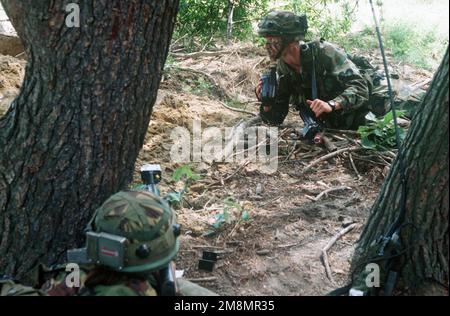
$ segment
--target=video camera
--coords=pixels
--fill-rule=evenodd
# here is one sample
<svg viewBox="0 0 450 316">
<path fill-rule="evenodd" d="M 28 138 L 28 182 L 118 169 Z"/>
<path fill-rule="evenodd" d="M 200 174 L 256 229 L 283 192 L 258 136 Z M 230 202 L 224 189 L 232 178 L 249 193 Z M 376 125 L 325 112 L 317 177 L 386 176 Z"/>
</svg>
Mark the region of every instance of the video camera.
<svg viewBox="0 0 450 316">
<path fill-rule="evenodd" d="M 263 105 L 272 106 L 274 105 L 276 101 L 277 91 L 277 76 L 276 69 L 275 67 L 271 67 L 271 69 L 266 73 L 261 76 L 262 85 L 261 96 L 261 100 Z"/>
</svg>

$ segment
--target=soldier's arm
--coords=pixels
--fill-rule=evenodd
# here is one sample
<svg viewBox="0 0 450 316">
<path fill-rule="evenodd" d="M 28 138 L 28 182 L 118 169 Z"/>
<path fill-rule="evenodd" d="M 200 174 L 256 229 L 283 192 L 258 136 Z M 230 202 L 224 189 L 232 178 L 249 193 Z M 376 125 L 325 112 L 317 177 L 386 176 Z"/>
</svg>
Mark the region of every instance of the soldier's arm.
<svg viewBox="0 0 450 316">
<path fill-rule="evenodd" d="M 360 108 L 363 104 L 367 102 L 369 98 L 369 88 L 366 81 L 355 64 L 348 58 L 345 52 L 328 43 L 323 43 L 323 46 L 320 57 L 323 61 L 327 72 L 335 77 L 336 81 L 340 83 L 344 87 L 344 91 L 333 100 L 340 105 L 337 107 L 342 109 L 344 113 Z"/>
</svg>

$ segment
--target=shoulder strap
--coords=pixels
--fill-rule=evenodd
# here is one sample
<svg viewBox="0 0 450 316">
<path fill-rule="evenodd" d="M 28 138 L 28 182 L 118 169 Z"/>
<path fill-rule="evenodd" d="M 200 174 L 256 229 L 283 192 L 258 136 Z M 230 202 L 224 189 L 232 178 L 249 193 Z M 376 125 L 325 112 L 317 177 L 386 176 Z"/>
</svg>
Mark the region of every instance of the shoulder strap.
<svg viewBox="0 0 450 316">
<path fill-rule="evenodd" d="M 318 98 L 317 83 L 316 74 L 315 55 L 315 45 L 312 45 L 312 80 L 311 78 L 312 86 L 312 99 L 314 100 Z"/>
</svg>

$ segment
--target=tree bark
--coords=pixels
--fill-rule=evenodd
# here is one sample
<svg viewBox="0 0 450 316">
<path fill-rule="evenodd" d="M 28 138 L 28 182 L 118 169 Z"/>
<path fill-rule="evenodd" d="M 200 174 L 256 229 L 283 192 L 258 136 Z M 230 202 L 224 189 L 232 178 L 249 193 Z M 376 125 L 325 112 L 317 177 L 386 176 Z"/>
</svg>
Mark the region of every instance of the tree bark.
<svg viewBox="0 0 450 316">
<path fill-rule="evenodd" d="M 61 262 L 68 248 L 83 245 L 85 224 L 98 206 L 112 194 L 127 187 L 131 181 L 135 162 L 144 140 L 168 51 L 178 6 L 180 0 L 114 0 L 104 1 L 2 0 L 3 5 L 24 44 L 29 61 L 20 95 L 14 101 L 9 110 L 0 120 L 0 273 L 10 275 L 29 283 L 29 273 L 40 262 L 49 265 Z M 79 3 L 81 24 L 79 28 L 65 26 L 66 4 Z"/>
<path fill-rule="evenodd" d="M 449 124 L 448 116 L 449 104 L 449 53 L 447 48 L 442 64 L 436 74 L 420 110 L 413 119 L 412 125 L 403 145 L 403 153 L 394 163 L 391 170 L 373 207 L 369 218 L 358 244 L 353 263 L 355 268 L 360 267 L 362 262 L 370 262 L 369 253 L 372 245 L 379 237 L 384 235 L 399 214 L 401 190 L 399 162 L 399 158 L 403 159 L 406 167 L 407 189 L 406 198 L 406 217 L 405 226 L 401 233 L 401 239 L 405 252 L 399 285 L 400 290 L 408 289 L 411 294 L 423 293 L 422 289 L 431 284 L 448 285 L 449 239 L 448 229 L 449 221 Z"/>
<path fill-rule="evenodd" d="M 234 0 L 228 0 L 228 5 L 227 24 L 227 35 L 226 33 L 227 46 L 228 44 L 229 46 L 232 35 L 233 29 L 233 18 L 235 6 L 235 4 Z"/>
</svg>

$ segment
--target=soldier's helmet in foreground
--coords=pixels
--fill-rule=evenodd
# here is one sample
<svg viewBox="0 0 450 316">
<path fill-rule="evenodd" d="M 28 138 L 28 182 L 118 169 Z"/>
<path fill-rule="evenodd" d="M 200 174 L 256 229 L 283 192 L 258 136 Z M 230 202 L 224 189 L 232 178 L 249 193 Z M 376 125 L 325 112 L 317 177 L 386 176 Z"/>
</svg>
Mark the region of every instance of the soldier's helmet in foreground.
<svg viewBox="0 0 450 316">
<path fill-rule="evenodd" d="M 261 36 L 272 36 L 303 37 L 307 33 L 308 27 L 307 18 L 305 14 L 297 15 L 291 12 L 287 11 L 271 11 L 268 15 L 262 18 L 258 25 L 258 34 Z"/>
<path fill-rule="evenodd" d="M 121 272 L 137 273 L 154 271 L 166 267 L 177 254 L 179 247 L 177 238 L 180 233 L 179 227 L 176 223 L 175 213 L 165 200 L 154 194 L 146 191 L 123 191 L 113 195 L 97 210 L 87 229 L 98 234 L 106 234 L 126 239 L 123 256 L 124 265 L 117 269 Z M 98 249 L 99 254 L 104 249 Z"/>
</svg>

